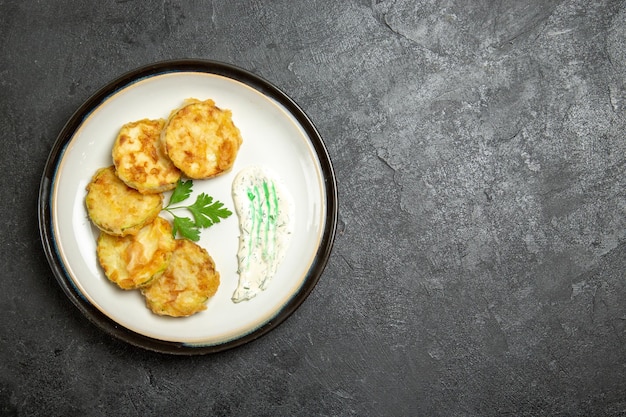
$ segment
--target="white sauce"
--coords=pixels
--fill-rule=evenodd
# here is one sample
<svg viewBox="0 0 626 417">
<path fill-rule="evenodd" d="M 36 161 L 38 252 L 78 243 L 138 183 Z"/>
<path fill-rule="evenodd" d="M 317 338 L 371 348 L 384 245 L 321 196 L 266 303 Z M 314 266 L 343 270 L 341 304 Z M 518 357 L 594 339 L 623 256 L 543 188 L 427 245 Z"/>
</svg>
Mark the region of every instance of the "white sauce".
<svg viewBox="0 0 626 417">
<path fill-rule="evenodd" d="M 235 207 L 239 220 L 240 231 L 238 256 L 238 264 L 239 284 L 232 297 L 233 302 L 237 303 L 255 297 L 259 291 L 266 289 L 275 273 L 287 250 L 293 229 L 294 217 L 294 206 L 292 198 L 277 177 L 265 167 L 255 166 L 250 166 L 239 172 L 233 181 L 232 190 Z"/>
</svg>

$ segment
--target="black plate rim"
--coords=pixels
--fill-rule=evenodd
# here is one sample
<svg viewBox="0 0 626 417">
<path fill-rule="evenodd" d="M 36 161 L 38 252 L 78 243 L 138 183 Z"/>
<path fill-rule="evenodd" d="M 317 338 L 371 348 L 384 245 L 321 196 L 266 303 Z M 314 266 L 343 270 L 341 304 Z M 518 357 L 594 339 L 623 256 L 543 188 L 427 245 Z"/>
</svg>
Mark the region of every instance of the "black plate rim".
<svg viewBox="0 0 626 417">
<path fill-rule="evenodd" d="M 177 59 L 157 62 L 139 67 L 116 78 L 99 89 L 78 108 L 64 126 L 55 141 L 47 159 L 40 184 L 38 202 L 38 220 L 40 236 L 45 254 L 54 276 L 65 294 L 84 316 L 92 323 L 111 336 L 140 348 L 160 353 L 180 355 L 196 355 L 220 352 L 246 344 L 266 334 L 281 324 L 299 308 L 317 284 L 325 268 L 334 244 L 338 217 L 338 194 L 335 174 L 327 148 L 316 127 L 299 105 L 280 89 L 265 79 L 245 69 L 219 61 L 196 59 Z M 165 341 L 148 337 L 130 330 L 114 321 L 90 303 L 73 284 L 66 272 L 55 245 L 51 214 L 51 191 L 58 164 L 65 148 L 86 117 L 109 97 L 134 82 L 162 74 L 175 72 L 199 72 L 220 75 L 241 82 L 274 99 L 284 106 L 301 125 L 315 150 L 320 164 L 325 187 L 326 207 L 326 218 L 320 245 L 302 286 L 276 315 L 262 326 L 238 338 L 215 345 L 190 345 L 185 343 Z"/>
</svg>

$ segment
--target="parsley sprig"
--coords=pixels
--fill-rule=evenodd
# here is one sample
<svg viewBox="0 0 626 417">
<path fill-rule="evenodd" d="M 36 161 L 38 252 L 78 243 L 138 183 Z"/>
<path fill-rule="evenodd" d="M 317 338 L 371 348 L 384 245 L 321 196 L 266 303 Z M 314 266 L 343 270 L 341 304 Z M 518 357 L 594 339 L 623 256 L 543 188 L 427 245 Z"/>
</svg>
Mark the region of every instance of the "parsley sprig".
<svg viewBox="0 0 626 417">
<path fill-rule="evenodd" d="M 193 183 L 192 180 L 179 180 L 171 196 L 167 205 L 162 209 L 173 216 L 173 228 L 172 233 L 175 238 L 177 234 L 194 242 L 200 240 L 200 229 L 209 227 L 220 222 L 221 219 L 227 218 L 233 213 L 227 208 L 225 208 L 223 203 L 214 199 L 205 193 L 199 194 L 193 204 L 186 206 L 176 206 L 191 196 Z M 192 214 L 192 218 L 179 216 L 173 212 L 180 209 L 186 209 Z"/>
</svg>

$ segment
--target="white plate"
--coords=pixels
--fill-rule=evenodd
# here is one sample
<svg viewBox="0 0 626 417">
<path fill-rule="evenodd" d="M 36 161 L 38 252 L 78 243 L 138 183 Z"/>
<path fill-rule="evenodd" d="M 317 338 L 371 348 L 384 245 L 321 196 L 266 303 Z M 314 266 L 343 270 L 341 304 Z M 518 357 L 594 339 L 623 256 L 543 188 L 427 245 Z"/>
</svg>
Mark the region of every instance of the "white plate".
<svg viewBox="0 0 626 417">
<path fill-rule="evenodd" d="M 266 333 L 285 319 L 301 304 L 317 282 L 329 256 L 335 232 L 337 212 L 335 179 L 330 160 L 319 134 L 301 109 L 283 93 L 265 81 L 244 70 L 216 62 L 186 60 L 160 63 L 138 69 L 115 80 L 99 91 L 76 112 L 57 139 L 47 164 L 40 190 L 40 226 L 42 238 L 51 267 L 68 296 L 93 322 L 115 336 L 148 349 L 173 353 L 206 353 L 240 345 Z M 211 180 L 194 180 L 190 204 L 198 193 L 204 192 L 223 202 L 234 213 L 231 217 L 201 232 L 200 244 L 211 254 L 221 275 L 221 284 L 215 296 L 208 301 L 206 310 L 188 318 L 172 318 L 157 316 L 148 310 L 139 291 L 122 291 L 106 278 L 96 259 L 96 239 L 99 233 L 88 218 L 85 207 L 85 187 L 97 169 L 112 164 L 111 151 L 116 135 L 123 124 L 144 118 L 165 118 L 186 99 L 213 99 L 218 107 L 230 109 L 244 140 L 234 166 L 230 172 Z M 230 300 L 238 282 L 236 258 L 239 230 L 231 194 L 232 181 L 237 172 L 248 165 L 266 165 L 280 176 L 294 199 L 296 223 L 289 249 L 269 287 L 251 300 L 235 304 Z"/>
</svg>

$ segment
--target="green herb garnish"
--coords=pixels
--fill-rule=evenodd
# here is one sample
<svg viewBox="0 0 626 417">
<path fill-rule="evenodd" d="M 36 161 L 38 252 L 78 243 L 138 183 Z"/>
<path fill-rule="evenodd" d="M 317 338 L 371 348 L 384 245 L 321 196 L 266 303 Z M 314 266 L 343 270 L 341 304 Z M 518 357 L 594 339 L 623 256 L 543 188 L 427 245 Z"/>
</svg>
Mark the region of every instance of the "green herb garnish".
<svg viewBox="0 0 626 417">
<path fill-rule="evenodd" d="M 219 201 L 214 201 L 212 197 L 204 193 L 199 194 L 194 204 L 187 206 L 173 206 L 187 199 L 191 194 L 193 185 L 192 180 L 183 181 L 179 180 L 171 196 L 167 205 L 162 209 L 173 216 L 173 228 L 172 233 L 175 238 L 177 234 L 183 237 L 195 242 L 200 239 L 200 229 L 209 227 L 220 222 L 221 219 L 228 218 L 232 213 L 229 209 L 225 208 L 223 203 Z M 193 218 L 177 216 L 173 210 L 186 209 L 191 213 Z"/>
</svg>

